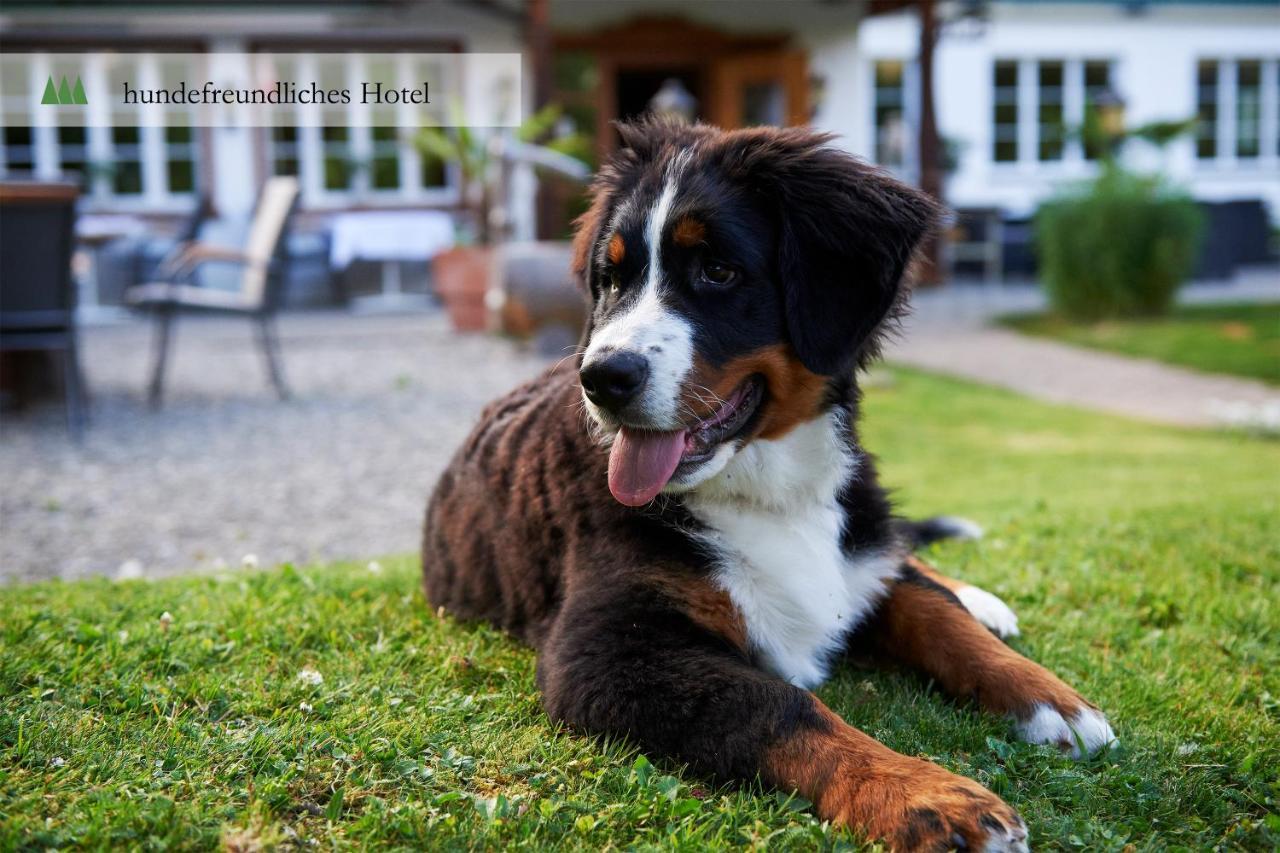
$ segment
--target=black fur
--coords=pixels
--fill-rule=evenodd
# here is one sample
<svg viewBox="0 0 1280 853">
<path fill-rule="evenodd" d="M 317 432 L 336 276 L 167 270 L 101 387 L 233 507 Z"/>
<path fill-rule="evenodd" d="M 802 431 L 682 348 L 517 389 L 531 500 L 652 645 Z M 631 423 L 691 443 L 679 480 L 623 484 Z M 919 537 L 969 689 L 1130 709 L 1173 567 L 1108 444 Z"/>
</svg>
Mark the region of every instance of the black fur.
<svg viewBox="0 0 1280 853">
<path fill-rule="evenodd" d="M 949 835 L 974 807 L 940 795 L 937 808 L 907 810 L 923 764 L 870 745 L 806 692 L 758 666 L 738 613 L 714 579 L 718 564 L 698 535 L 699 524 L 678 495 L 661 495 L 645 507 L 625 507 L 609 495 L 605 452 L 584 424 L 576 364 L 555 368 L 491 406 L 442 479 L 428 509 L 423 548 L 424 584 L 429 601 L 463 618 L 486 618 L 538 648 L 537 679 L 549 717 L 591 733 L 629 736 L 644 748 L 724 778 L 751 779 L 762 774 L 774 784 L 793 785 L 799 772 L 813 785 L 877 784 L 879 771 L 889 780 L 879 832 L 924 843 Z M 649 124 L 620 127 L 624 148 L 598 176 L 591 208 L 579 222 L 574 265 L 594 305 L 586 333 L 637 294 L 647 270 L 642 212 L 657 202 L 669 171 L 679 163 L 681 190 L 663 235 L 662 301 L 692 324 L 699 370 L 757 362 L 804 389 L 769 387 L 753 428 L 785 430 L 839 408 L 847 427 L 842 437 L 857 464 L 837 498 L 845 516 L 840 545 L 845 553 L 898 551 L 905 528 L 894 518 L 871 457 L 861 449 L 856 432 L 859 398 L 854 368 L 876 352 L 878 334 L 903 298 L 903 278 L 915 244 L 931 229 L 937 210 L 924 196 L 831 146 L 829 137 L 801 129 L 757 129 L 728 134 L 710 128 Z M 819 809 L 824 819 L 852 820 L 858 813 L 857 786 L 845 786 Z M 739 275 L 732 288 L 713 288 L 700 274 L 708 257 L 731 264 Z M 686 217 L 696 221 L 696 239 L 675 240 L 672 229 Z M 610 240 L 616 228 L 627 251 L 610 258 Z M 766 426 L 761 411 L 786 413 Z"/>
</svg>

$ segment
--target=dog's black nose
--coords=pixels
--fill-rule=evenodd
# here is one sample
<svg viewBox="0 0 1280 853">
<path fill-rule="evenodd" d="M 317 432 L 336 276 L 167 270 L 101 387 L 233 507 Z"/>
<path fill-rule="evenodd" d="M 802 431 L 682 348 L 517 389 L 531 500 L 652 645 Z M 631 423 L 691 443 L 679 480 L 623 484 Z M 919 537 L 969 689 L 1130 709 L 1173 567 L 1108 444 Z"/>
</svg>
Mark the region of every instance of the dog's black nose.
<svg viewBox="0 0 1280 853">
<path fill-rule="evenodd" d="M 589 400 L 596 405 L 613 412 L 620 411 L 638 395 L 648 377 L 649 367 L 645 358 L 632 352 L 622 351 L 609 353 L 583 366 L 580 371 L 580 381 Z"/>
</svg>

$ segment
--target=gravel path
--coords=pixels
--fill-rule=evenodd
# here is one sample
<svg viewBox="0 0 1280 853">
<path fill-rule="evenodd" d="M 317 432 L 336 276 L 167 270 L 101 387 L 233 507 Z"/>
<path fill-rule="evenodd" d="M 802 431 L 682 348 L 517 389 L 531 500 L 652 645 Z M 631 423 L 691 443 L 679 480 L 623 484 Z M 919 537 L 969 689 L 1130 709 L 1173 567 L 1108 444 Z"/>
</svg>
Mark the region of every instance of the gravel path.
<svg viewBox="0 0 1280 853">
<path fill-rule="evenodd" d="M 921 328 L 887 350 L 886 357 L 896 362 L 952 376 L 1010 389 L 1029 397 L 1170 424 L 1196 427 L 1235 426 L 1280 429 L 1280 391 L 1262 383 L 1238 378 L 1200 373 L 1148 360 L 1130 358 L 1029 337 L 1004 329 L 984 327 L 930 327 L 927 334 Z"/>
<path fill-rule="evenodd" d="M 336 314 L 285 315 L 281 324 L 286 371 L 296 399 L 280 404 L 271 393 L 246 321 L 235 319 L 184 318 L 178 327 L 165 408 L 152 413 L 142 398 L 149 357 L 149 328 L 141 324 L 87 329 L 84 363 L 94 397 L 93 418 L 84 447 L 75 448 L 68 442 L 59 405 L 0 421 L 0 582 L 93 574 L 158 575 L 238 564 L 249 553 L 265 564 L 416 551 L 427 492 L 485 403 L 542 368 L 546 362 L 494 337 L 452 335 L 441 315 L 364 317 Z"/>
<path fill-rule="evenodd" d="M 1280 432 L 1280 390 L 1260 382 L 1228 376 L 1207 374 L 1154 361 L 1106 353 L 1027 336 L 989 325 L 991 318 L 1001 314 L 1041 310 L 1045 304 L 1042 293 L 1034 287 L 977 287 L 951 287 L 918 293 L 902 335 L 886 347 L 886 358 L 911 366 L 1009 389 L 1033 398 L 1171 424 L 1198 427 L 1242 426 Z M 1280 301 L 1280 272 L 1273 267 L 1250 270 L 1230 284 L 1198 285 L 1186 288 L 1179 296 L 1186 303 Z"/>
<path fill-rule="evenodd" d="M 413 552 L 417 549 L 422 513 L 430 487 L 485 403 L 541 369 L 548 361 L 494 337 L 453 335 L 442 315 L 358 316 L 338 312 L 286 315 L 281 322 L 286 371 L 296 399 L 279 404 L 269 390 L 248 323 L 238 319 L 184 318 L 179 325 L 165 408 L 153 413 L 143 402 L 151 329 L 142 323 L 86 329 L 84 362 L 94 397 L 93 420 L 83 448 L 70 445 L 57 404 L 0 421 L 0 582 L 97 574 L 155 576 L 236 564 L 251 553 L 263 564 Z M 1180 424 L 1204 425 L 1267 409 L 1280 419 L 1280 394 L 1268 386 L 1034 340 L 983 325 L 993 313 L 1036 309 L 1041 299 L 1033 288 L 955 288 L 918 295 L 916 313 L 888 354 L 895 361 L 1002 386 L 1039 398 Z M 1190 299 L 1280 296 L 1280 290 L 1270 278 L 1254 281 L 1242 294 L 1218 287 Z"/>
</svg>

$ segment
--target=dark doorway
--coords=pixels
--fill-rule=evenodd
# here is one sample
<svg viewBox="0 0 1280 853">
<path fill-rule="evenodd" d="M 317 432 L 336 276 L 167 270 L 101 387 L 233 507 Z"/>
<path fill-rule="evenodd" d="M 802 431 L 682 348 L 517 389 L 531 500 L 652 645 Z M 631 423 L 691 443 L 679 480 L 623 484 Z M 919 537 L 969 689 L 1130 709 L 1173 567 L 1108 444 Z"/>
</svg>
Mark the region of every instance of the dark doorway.
<svg viewBox="0 0 1280 853">
<path fill-rule="evenodd" d="M 705 100 L 702 83 L 702 75 L 696 66 L 672 66 L 651 69 L 619 70 L 616 76 L 617 117 L 624 120 L 637 118 L 646 112 L 651 98 L 657 93 L 666 80 L 674 78 L 698 101 L 697 118 L 703 118 Z"/>
</svg>

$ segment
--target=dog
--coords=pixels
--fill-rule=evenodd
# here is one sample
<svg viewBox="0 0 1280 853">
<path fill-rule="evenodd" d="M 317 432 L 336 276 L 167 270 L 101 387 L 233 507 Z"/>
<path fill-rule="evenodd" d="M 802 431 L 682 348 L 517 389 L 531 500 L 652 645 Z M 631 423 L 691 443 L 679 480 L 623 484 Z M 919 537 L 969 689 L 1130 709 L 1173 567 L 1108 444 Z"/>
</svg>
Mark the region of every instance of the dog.
<svg viewBox="0 0 1280 853">
<path fill-rule="evenodd" d="M 1015 615 L 994 595 L 939 574 L 911 553 L 922 541 L 968 531 L 948 519 L 911 523 L 896 517 L 858 436 L 858 371 L 877 355 L 881 336 L 903 307 L 912 254 L 937 225 L 940 210 L 926 196 L 833 146 L 831 138 L 804 128 L 732 130 L 648 120 L 619 126 L 623 147 L 592 183 L 590 208 L 577 222 L 573 267 L 592 303 L 581 352 L 489 406 L 440 479 L 427 509 L 422 558 L 428 602 L 463 619 L 489 621 L 535 647 L 541 699 L 550 718 L 589 734 L 625 736 L 643 748 L 723 779 L 761 780 L 810 799 L 817 815 L 902 849 L 1027 850 L 1027 828 L 1015 810 L 977 783 L 920 759 L 900 755 L 846 723 L 811 692 L 851 649 L 917 670 L 948 693 L 1012 720 L 1022 738 L 1083 755 L 1116 740 L 1106 717 L 1072 688 L 1001 641 L 1018 629 Z"/>
</svg>

